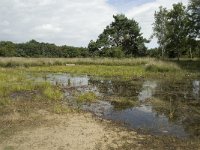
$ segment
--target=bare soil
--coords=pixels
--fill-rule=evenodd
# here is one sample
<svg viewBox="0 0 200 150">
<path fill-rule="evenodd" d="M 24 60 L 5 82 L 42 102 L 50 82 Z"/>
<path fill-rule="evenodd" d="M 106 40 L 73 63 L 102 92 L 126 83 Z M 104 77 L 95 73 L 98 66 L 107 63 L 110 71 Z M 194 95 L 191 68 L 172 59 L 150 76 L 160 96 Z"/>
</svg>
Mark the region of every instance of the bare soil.
<svg viewBox="0 0 200 150">
<path fill-rule="evenodd" d="M 191 140 L 179 139 L 171 137 L 160 137 L 142 134 L 137 132 L 133 130 L 129 130 L 126 128 L 112 122 L 99 118 L 95 116 L 90 113 L 76 111 L 67 113 L 56 114 L 52 112 L 45 109 L 35 109 L 35 111 L 31 111 L 29 115 L 20 114 L 17 110 L 11 113 L 2 115 L 0 117 L 0 150 L 94 150 L 139 150 L 143 150 L 156 149 L 160 150 L 164 149 L 168 150 L 183 150 L 196 150 L 200 149 L 200 140 Z"/>
<path fill-rule="evenodd" d="M 24 125 L 23 129 L 11 135 L 5 139 L 1 141 L 0 146 L 0 150 L 69 150 L 76 150 L 107 149 L 116 149 L 121 147 L 125 144 L 131 143 L 134 149 L 141 149 L 141 144 L 138 142 L 143 139 L 143 135 L 138 135 L 136 132 L 127 130 L 113 125 L 108 121 L 101 120 L 96 118 L 90 114 L 86 113 L 73 113 L 65 115 L 52 114 L 44 110 L 40 110 L 36 113 L 31 115 L 34 116 L 41 115 L 46 121 L 47 122 L 36 127 L 28 127 Z M 16 113 L 8 116 L 4 116 L 4 121 L 14 121 L 22 119 L 18 113 Z"/>
</svg>

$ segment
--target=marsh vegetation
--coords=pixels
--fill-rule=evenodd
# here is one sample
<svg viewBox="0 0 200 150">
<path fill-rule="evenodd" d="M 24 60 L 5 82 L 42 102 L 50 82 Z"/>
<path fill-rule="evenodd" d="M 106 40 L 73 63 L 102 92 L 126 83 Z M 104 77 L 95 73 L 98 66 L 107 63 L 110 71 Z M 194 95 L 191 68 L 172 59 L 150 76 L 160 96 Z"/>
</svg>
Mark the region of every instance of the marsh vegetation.
<svg viewBox="0 0 200 150">
<path fill-rule="evenodd" d="M 184 143 L 184 148 L 199 148 L 199 123 L 200 114 L 199 110 L 200 90 L 200 75 L 198 66 L 199 60 L 189 61 L 194 64 L 192 69 L 188 69 L 188 66 L 182 65 L 188 60 L 174 61 L 163 61 L 150 58 L 126 59 L 95 59 L 91 58 L 83 59 L 47 59 L 7 58 L 3 58 L 5 64 L 12 62 L 12 66 L 1 67 L 0 78 L 0 108 L 1 106 L 0 114 L 1 128 L 0 133 L 2 142 L 6 141 L 14 135 L 20 134 L 23 129 L 28 127 L 33 129 L 39 128 L 43 125 L 54 126 L 54 122 L 47 120 L 49 113 L 62 116 L 75 115 L 83 116 L 87 111 L 103 119 L 111 121 L 109 127 L 115 126 L 129 129 L 138 132 L 143 138 L 139 140 L 143 149 L 147 146 L 152 147 L 156 147 L 149 141 L 153 141 L 159 144 L 159 149 L 169 142 L 171 147 L 176 148 Z M 132 145 L 130 144 L 122 144 L 122 148 L 127 148 Z M 127 139 L 131 137 L 126 133 Z M 57 62 L 62 62 L 59 66 Z M 73 65 L 65 65 L 67 64 L 75 64 Z"/>
</svg>

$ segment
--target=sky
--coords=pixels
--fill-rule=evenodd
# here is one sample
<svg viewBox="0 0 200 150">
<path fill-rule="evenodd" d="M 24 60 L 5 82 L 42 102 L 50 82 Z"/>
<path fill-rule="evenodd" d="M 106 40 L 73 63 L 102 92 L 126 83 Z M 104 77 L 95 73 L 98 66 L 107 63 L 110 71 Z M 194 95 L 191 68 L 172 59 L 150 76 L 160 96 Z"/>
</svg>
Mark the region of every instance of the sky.
<svg viewBox="0 0 200 150">
<path fill-rule="evenodd" d="M 152 34 L 152 26 L 154 19 L 154 13 L 161 5 L 168 8 L 172 8 L 172 4 L 176 3 L 181 2 L 186 5 L 188 2 L 188 0 L 0 0 L 0 40 L 18 42 L 26 42 L 32 39 L 42 42 L 54 43 L 57 45 L 84 46 L 83 47 L 87 46 L 90 40 L 96 40 L 99 34 L 102 33 L 103 29 L 113 21 L 113 14 L 124 13 L 127 17 L 131 19 L 135 19 L 139 24 L 144 37 L 148 39 Z M 150 48 L 157 47 L 157 40 L 154 38 L 147 46 Z"/>
</svg>

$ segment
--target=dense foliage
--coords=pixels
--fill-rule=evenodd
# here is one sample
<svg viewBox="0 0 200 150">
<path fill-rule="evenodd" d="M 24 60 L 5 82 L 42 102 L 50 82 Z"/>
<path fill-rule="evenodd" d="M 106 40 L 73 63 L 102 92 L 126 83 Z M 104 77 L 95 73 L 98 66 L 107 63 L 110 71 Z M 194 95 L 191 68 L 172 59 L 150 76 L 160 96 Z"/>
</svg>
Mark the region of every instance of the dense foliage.
<svg viewBox="0 0 200 150">
<path fill-rule="evenodd" d="M 114 20 L 111 24 L 104 29 L 103 33 L 100 34 L 96 42 L 95 41 L 91 41 L 88 47 L 90 52 L 94 55 L 105 56 L 114 57 L 131 56 L 145 56 L 147 48 L 145 47 L 145 43 L 149 42 L 144 38 L 143 37 L 141 32 L 139 31 L 141 30 L 138 23 L 134 20 L 132 19 L 128 19 L 125 15 L 121 14 L 113 16 Z"/>
<path fill-rule="evenodd" d="M 189 4 L 186 8 L 182 3 L 178 3 L 173 5 L 172 9 L 168 10 L 166 8 L 160 7 L 159 11 L 155 12 L 155 21 L 153 25 L 154 34 L 153 34 L 158 40 L 159 48 L 157 49 L 157 53 L 159 56 L 173 58 L 177 57 L 178 59 L 181 57 L 200 57 L 200 40 L 199 42 L 200 34 L 200 1 L 198 0 L 189 0 Z M 155 55 L 155 51 L 154 49 L 154 53 Z"/>
<path fill-rule="evenodd" d="M 38 42 L 34 40 L 32 40 L 26 43 L 20 43 L 18 44 L 10 42 L 4 41 L 0 42 L 0 56 L 5 57 L 67 57 L 84 57 L 88 56 L 88 49 L 86 48 L 82 48 L 67 46 L 56 46 L 55 44 L 41 43 Z"/>
</svg>

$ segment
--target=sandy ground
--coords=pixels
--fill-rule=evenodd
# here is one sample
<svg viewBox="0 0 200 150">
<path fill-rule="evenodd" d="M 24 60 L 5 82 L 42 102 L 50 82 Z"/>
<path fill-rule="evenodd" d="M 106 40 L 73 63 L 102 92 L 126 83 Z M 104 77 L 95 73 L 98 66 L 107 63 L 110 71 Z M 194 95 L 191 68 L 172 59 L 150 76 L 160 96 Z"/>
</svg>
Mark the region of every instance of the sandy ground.
<svg viewBox="0 0 200 150">
<path fill-rule="evenodd" d="M 86 113 L 87 114 L 81 113 L 73 113 L 65 115 L 61 115 L 51 114 L 44 110 L 40 110 L 37 115 L 39 115 L 46 119 L 47 122 L 52 122 L 45 125 L 41 125 L 37 127 L 33 128 L 28 128 L 24 127 L 24 129 L 12 135 L 1 143 L 0 144 L 0 150 L 90 150 L 92 149 L 96 150 L 100 149 L 104 150 L 109 149 L 121 149 L 125 146 L 131 145 L 128 149 L 142 149 L 140 144 L 139 144 L 143 137 L 142 135 L 138 135 L 135 131 L 129 131 L 123 128 L 115 126 L 111 122 L 99 119 L 94 117 L 90 114 Z M 14 119 L 19 119 L 20 115 L 16 114 L 14 116 L 10 116 L 4 117 L 5 120 Z"/>
</svg>

